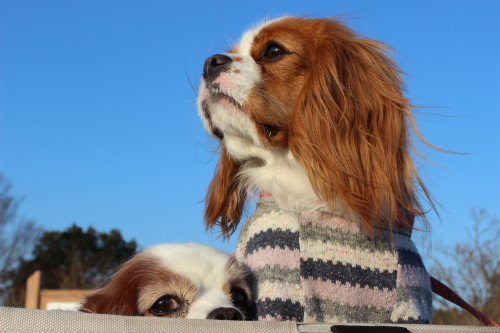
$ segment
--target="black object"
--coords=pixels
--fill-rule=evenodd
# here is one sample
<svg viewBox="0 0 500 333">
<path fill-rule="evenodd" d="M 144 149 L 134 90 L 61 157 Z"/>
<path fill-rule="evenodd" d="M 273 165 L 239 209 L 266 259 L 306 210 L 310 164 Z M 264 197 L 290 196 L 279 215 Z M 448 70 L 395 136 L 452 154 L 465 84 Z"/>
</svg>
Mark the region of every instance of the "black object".
<svg viewBox="0 0 500 333">
<path fill-rule="evenodd" d="M 331 326 L 331 332 L 336 333 L 412 333 L 408 329 L 404 327 L 392 326 L 361 326 L 339 325 Z"/>
</svg>

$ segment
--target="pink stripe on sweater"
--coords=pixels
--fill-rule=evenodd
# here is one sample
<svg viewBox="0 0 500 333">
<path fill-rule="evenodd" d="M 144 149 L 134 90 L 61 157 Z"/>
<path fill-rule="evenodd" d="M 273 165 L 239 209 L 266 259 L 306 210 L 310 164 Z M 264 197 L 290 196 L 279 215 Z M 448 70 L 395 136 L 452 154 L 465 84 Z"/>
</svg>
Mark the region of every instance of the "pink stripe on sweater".
<svg viewBox="0 0 500 333">
<path fill-rule="evenodd" d="M 317 279 L 308 278 L 303 280 L 305 298 L 318 298 L 324 300 L 328 300 L 345 305 L 354 306 L 363 306 L 390 309 L 394 306 L 396 299 L 396 290 L 383 290 L 364 288 L 357 286 L 344 285 L 339 282 L 335 283 L 328 281 L 324 281 Z"/>
<path fill-rule="evenodd" d="M 288 249 L 274 248 L 267 246 L 267 247 L 257 250 L 247 256 L 244 262 L 247 265 L 253 270 L 263 267 L 267 265 L 271 266 L 277 266 L 292 269 L 299 269 L 300 265 L 300 257 L 299 250 L 292 250 Z"/>
</svg>

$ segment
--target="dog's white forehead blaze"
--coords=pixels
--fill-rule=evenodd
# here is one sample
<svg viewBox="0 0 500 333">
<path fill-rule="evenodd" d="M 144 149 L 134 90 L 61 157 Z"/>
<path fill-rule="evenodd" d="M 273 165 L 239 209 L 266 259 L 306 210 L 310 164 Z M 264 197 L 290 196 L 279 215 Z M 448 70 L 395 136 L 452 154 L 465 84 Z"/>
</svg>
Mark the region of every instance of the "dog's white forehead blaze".
<svg viewBox="0 0 500 333">
<path fill-rule="evenodd" d="M 287 17 L 281 17 L 276 19 L 270 20 L 266 20 L 256 25 L 252 28 L 246 31 L 242 36 L 238 45 L 236 49 L 237 53 L 241 55 L 249 55 L 255 36 L 264 28 L 270 24 L 286 18 Z"/>
<path fill-rule="evenodd" d="M 264 25 L 261 25 L 257 27 L 252 29 L 245 32 L 241 38 L 239 43 L 236 49 L 236 52 L 241 55 L 249 55 L 253 41 L 255 37 L 260 31 Z"/>
<path fill-rule="evenodd" d="M 198 290 L 196 298 L 191 304 L 186 318 L 199 319 L 205 319 L 210 312 L 216 308 L 221 307 L 234 307 L 230 300 L 230 296 L 224 292 L 223 287 L 228 282 L 229 276 L 227 269 L 229 261 L 233 259 L 229 254 L 218 250 L 208 246 L 192 243 L 185 244 L 161 244 L 148 249 L 144 252 L 159 259 L 161 264 L 174 273 L 187 278 L 197 286 Z"/>
<path fill-rule="evenodd" d="M 226 268 L 230 259 L 232 258 L 229 254 L 208 246 L 192 243 L 185 244 L 161 244 L 148 249 L 146 252 L 158 258 L 164 266 L 176 274 L 187 277 L 200 287 L 222 286 L 226 282 L 227 276 L 227 272 Z"/>
</svg>

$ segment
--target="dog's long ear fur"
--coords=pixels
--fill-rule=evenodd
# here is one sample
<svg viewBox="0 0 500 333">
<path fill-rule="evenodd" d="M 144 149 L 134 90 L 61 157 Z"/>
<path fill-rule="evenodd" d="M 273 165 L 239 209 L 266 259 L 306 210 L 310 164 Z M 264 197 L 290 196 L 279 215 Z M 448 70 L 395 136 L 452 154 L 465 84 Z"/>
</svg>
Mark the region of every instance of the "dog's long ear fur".
<svg viewBox="0 0 500 333">
<path fill-rule="evenodd" d="M 223 145 L 220 146 L 220 155 L 213 179 L 211 180 L 206 197 L 205 210 L 205 221 L 207 228 L 211 228 L 216 225 L 220 226 L 222 235 L 227 238 L 234 232 L 240 220 L 246 198 L 246 191 L 242 188 L 240 179 L 238 177 L 238 173 L 240 168 L 240 164 L 231 158 Z"/>
<path fill-rule="evenodd" d="M 123 265 L 107 282 L 102 288 L 84 298 L 81 306 L 80 311 L 89 313 L 108 314 L 112 314 L 128 316 L 135 316 L 139 315 L 137 306 L 138 294 L 140 285 L 143 281 L 147 274 L 154 270 L 158 265 L 144 258 L 140 260 L 135 257 Z"/>
<path fill-rule="evenodd" d="M 399 226 L 411 227 L 413 216 L 424 214 L 417 197 L 419 188 L 427 199 L 432 202 L 416 171 L 410 156 L 409 123 L 413 121 L 409 103 L 403 94 L 403 85 L 397 65 L 387 56 L 385 44 L 358 36 L 352 30 L 333 20 L 325 19 L 319 26 L 314 58 L 306 83 L 299 97 L 291 118 L 289 145 L 292 152 L 305 169 L 316 193 L 332 208 L 341 208 L 361 220 L 363 226 L 370 234 L 379 223 L 386 227 Z"/>
</svg>

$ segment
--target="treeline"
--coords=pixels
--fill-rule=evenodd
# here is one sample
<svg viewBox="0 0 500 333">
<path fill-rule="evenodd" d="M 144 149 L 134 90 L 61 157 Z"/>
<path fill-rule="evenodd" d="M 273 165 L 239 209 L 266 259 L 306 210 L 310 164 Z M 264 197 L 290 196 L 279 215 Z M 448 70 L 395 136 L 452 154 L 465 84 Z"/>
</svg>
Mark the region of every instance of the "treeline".
<svg viewBox="0 0 500 333">
<path fill-rule="evenodd" d="M 138 246 L 135 240 L 124 240 L 119 230 L 114 229 L 106 233 L 96 231 L 92 226 L 85 230 L 75 224 L 62 231 L 44 231 L 36 225 L 33 220 L 25 220 L 17 216 L 17 210 L 21 201 L 10 194 L 11 186 L 0 173 L 0 303 L 7 306 L 22 307 L 24 303 L 26 279 L 35 271 L 40 269 L 43 273 L 41 284 L 42 289 L 91 289 L 97 287 L 99 283 L 112 274 L 117 267 L 137 252 Z"/>
</svg>

